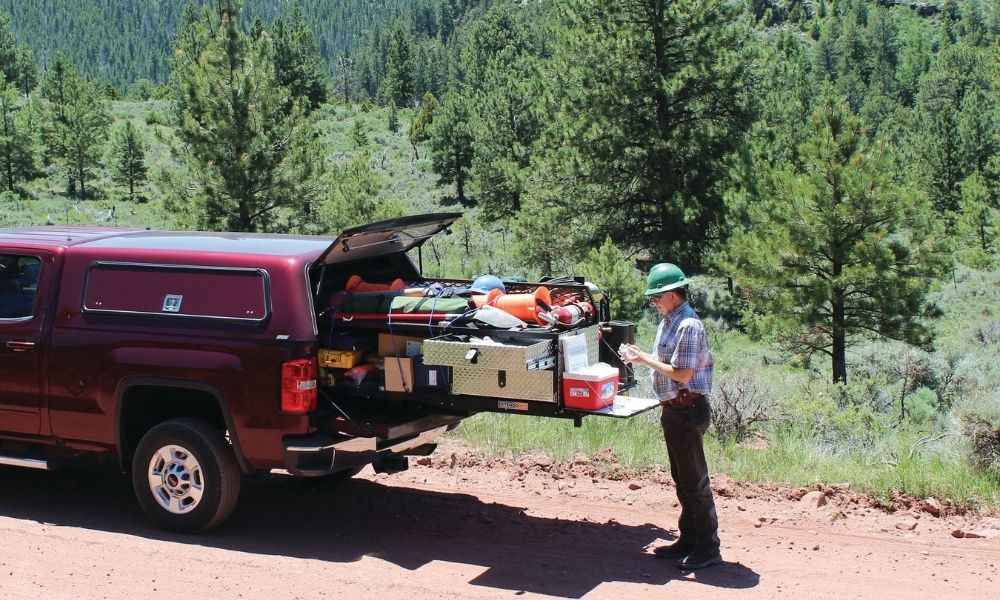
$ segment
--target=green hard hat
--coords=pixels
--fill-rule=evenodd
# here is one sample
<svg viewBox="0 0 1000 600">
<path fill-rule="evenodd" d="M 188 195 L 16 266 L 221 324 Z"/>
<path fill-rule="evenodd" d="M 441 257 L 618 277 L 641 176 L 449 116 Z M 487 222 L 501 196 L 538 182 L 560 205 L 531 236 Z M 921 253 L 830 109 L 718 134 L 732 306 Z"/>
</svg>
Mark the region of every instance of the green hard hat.
<svg viewBox="0 0 1000 600">
<path fill-rule="evenodd" d="M 648 289 L 643 293 L 647 296 L 651 296 L 685 286 L 693 282 L 686 277 L 679 267 L 670 263 L 661 263 L 652 267 L 647 278 L 647 285 Z"/>
</svg>

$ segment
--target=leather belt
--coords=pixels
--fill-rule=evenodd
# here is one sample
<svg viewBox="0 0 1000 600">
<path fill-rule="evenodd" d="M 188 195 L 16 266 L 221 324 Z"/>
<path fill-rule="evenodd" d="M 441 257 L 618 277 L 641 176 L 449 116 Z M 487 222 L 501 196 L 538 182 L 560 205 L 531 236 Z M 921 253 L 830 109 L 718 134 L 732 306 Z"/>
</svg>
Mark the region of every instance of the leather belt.
<svg viewBox="0 0 1000 600">
<path fill-rule="evenodd" d="M 703 394 L 690 391 L 686 389 L 681 389 L 673 399 L 661 401 L 661 405 L 672 407 L 687 408 L 693 405 L 698 400 L 703 397 Z"/>
</svg>

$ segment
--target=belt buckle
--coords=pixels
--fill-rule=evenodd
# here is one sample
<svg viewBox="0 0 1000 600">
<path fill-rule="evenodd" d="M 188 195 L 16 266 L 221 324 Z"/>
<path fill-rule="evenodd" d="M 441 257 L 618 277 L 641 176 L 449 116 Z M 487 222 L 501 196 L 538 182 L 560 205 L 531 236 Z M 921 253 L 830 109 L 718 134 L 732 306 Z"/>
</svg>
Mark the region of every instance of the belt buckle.
<svg viewBox="0 0 1000 600">
<path fill-rule="evenodd" d="M 699 394 L 697 394 L 685 389 L 679 391 L 674 400 L 677 406 L 684 407 L 689 407 L 693 405 Z"/>
</svg>

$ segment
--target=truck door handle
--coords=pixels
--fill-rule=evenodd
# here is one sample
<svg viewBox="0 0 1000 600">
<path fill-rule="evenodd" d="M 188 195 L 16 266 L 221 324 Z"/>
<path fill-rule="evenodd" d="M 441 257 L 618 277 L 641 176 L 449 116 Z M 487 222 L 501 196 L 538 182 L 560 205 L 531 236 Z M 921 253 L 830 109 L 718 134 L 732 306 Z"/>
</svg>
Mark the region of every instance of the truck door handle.
<svg viewBox="0 0 1000 600">
<path fill-rule="evenodd" d="M 6 346 L 12 350 L 20 352 L 32 349 L 35 347 L 35 343 L 28 341 L 7 341 Z"/>
</svg>

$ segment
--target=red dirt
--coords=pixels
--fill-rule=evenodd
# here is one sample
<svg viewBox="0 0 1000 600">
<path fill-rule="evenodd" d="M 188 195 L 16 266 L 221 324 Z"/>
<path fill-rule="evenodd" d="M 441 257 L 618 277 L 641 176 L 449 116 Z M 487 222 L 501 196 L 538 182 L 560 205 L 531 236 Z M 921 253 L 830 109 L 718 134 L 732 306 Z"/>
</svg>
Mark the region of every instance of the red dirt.
<svg viewBox="0 0 1000 600">
<path fill-rule="evenodd" d="M 247 480 L 236 512 L 223 528 L 197 536 L 165 535 L 146 524 L 125 478 L 105 469 L 80 467 L 45 473 L 0 468 L 0 592 L 4 598 L 173 598 L 192 595 L 208 598 L 509 598 L 513 596 L 571 598 L 771 598 L 785 593 L 823 598 L 989 598 L 1000 588 L 1000 518 L 960 513 L 942 500 L 940 517 L 934 502 L 900 497 L 893 512 L 842 485 L 822 489 L 825 506 L 809 508 L 801 499 L 810 490 L 741 485 L 714 477 L 725 563 L 702 571 L 684 572 L 650 554 L 651 546 L 674 539 L 678 509 L 667 472 L 634 472 L 619 465 L 610 451 L 564 463 L 541 456 L 487 459 L 450 440 L 433 457 L 412 460 L 409 472 L 388 476 L 365 471 L 354 480 L 336 486 L 325 482 L 283 479 L 267 481 Z"/>
</svg>

